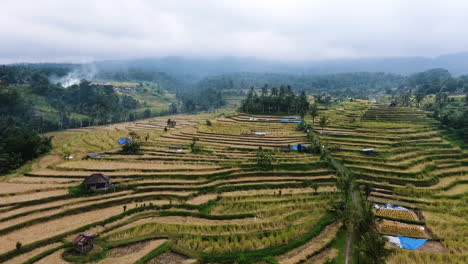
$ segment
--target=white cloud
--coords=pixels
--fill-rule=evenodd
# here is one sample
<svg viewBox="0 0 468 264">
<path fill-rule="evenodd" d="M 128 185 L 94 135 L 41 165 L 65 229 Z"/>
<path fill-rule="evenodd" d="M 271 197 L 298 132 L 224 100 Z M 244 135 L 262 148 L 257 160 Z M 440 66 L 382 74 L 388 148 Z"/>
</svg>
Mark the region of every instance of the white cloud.
<svg viewBox="0 0 468 264">
<path fill-rule="evenodd" d="M 464 29 L 468 23 L 468 17 L 465 13 L 468 8 L 468 1 L 458 0 L 379 0 L 313 0 L 209 0 L 205 1 L 179 0 L 154 1 L 150 0 L 0 0 L 0 62 L 37 61 L 73 61 L 147 57 L 178 56 L 245 56 L 281 60 L 317 60 L 326 59 L 383 56 L 431 56 L 462 51 L 468 46 L 468 36 Z"/>
</svg>

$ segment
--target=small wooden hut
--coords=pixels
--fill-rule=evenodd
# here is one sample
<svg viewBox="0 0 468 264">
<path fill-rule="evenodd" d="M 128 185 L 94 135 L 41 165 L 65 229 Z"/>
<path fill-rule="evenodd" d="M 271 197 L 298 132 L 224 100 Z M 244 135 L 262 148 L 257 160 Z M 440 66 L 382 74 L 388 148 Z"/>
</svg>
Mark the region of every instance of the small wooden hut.
<svg viewBox="0 0 468 264">
<path fill-rule="evenodd" d="M 85 233 L 77 236 L 73 241 L 73 245 L 75 250 L 80 253 L 85 253 L 92 249 L 93 247 L 93 242 L 96 236 L 97 235 L 89 233 Z"/>
<path fill-rule="evenodd" d="M 82 184 L 85 185 L 86 189 L 94 191 L 107 190 L 111 185 L 111 184 L 109 176 L 106 176 L 102 174 L 98 173 L 99 174 L 93 174 L 85 178 Z"/>
</svg>

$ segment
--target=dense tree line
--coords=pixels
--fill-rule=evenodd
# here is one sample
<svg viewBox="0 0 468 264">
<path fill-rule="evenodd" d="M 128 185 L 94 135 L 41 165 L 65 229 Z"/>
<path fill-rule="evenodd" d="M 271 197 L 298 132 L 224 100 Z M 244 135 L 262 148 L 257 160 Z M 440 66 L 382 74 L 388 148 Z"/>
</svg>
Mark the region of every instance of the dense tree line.
<svg viewBox="0 0 468 264">
<path fill-rule="evenodd" d="M 11 117 L 0 116 L 0 175 L 19 167 L 26 162 L 35 158 L 44 153 L 48 152 L 51 148 L 51 138 L 39 136 L 35 131 L 28 126 L 18 121 Z"/>
<path fill-rule="evenodd" d="M 401 106 L 412 107 L 418 107 L 428 111 L 432 112 L 432 117 L 440 121 L 442 125 L 458 134 L 465 142 L 468 142 L 468 96 L 463 94 L 468 93 L 468 75 L 464 75 L 457 77 L 452 76 L 446 69 L 434 69 L 423 72 L 412 74 L 395 89 L 385 91 L 391 97 L 390 101 L 394 104 Z"/>
<path fill-rule="evenodd" d="M 279 73 L 237 73 L 233 74 L 227 74 L 216 76 L 208 77 L 200 81 L 205 87 L 213 87 L 224 90 L 235 95 L 242 95 L 248 92 L 248 87 L 261 87 L 266 83 L 274 87 L 279 87 L 284 84 L 288 84 L 297 91 L 304 91 L 310 94 L 316 94 L 324 92 L 328 93 L 334 96 L 341 96 L 362 98 L 366 99 L 371 94 L 396 87 L 404 81 L 405 77 L 400 75 L 381 73 L 346 73 L 319 75 L 277 74 Z"/>
<path fill-rule="evenodd" d="M 226 104 L 225 96 L 221 90 L 210 87 L 211 88 L 198 88 L 186 90 L 181 92 L 177 93 L 177 97 L 181 102 L 182 106 L 182 111 L 192 113 L 198 111 L 210 111 L 221 107 Z"/>
<path fill-rule="evenodd" d="M 309 111 L 309 104 L 305 92 L 302 92 L 298 95 L 296 95 L 290 86 L 280 86 L 279 89 L 275 87 L 268 89 L 268 85 L 264 85 L 259 96 L 253 87 L 251 88 L 246 97 L 242 102 L 240 109 L 243 112 L 257 114 L 275 114 L 279 113 L 292 114 L 299 114 L 303 116 Z"/>
<path fill-rule="evenodd" d="M 96 74 L 95 78 L 101 80 L 124 81 L 129 82 L 133 81 L 140 82 L 151 82 L 158 85 L 161 88 L 165 90 L 176 92 L 183 88 L 185 84 L 173 77 L 165 73 L 161 72 L 145 70 L 134 68 L 123 70 L 117 70 L 113 71 L 105 70 L 100 71 Z"/>
<path fill-rule="evenodd" d="M 435 119 L 439 120 L 442 125 L 456 133 L 464 142 L 468 143 L 468 94 L 463 97 L 449 97 L 447 93 L 439 92 L 435 97 L 433 102 L 430 102 L 423 105 L 424 109 L 427 110 L 432 111 L 432 115 Z"/>
<path fill-rule="evenodd" d="M 130 111 L 140 107 L 140 103 L 131 97 L 126 95 L 118 95 L 115 91 L 112 86 L 94 85 L 87 81 L 83 80 L 80 84 L 65 88 L 56 85 L 50 84 L 44 76 L 33 77 L 30 85 L 4 85 L 0 86 L 0 116 L 11 116 L 18 120 L 29 124 L 41 132 L 50 131 L 60 129 L 102 124 L 136 119 Z M 50 118 L 50 113 L 55 114 Z"/>
<path fill-rule="evenodd" d="M 118 94 L 111 85 L 97 85 L 85 80 L 66 88 L 60 85 L 50 82 L 51 76 L 58 77 L 64 77 L 76 68 L 72 65 L 40 64 L 26 65 L 0 66 L 0 174 L 7 172 L 20 166 L 26 162 L 48 151 L 51 147 L 49 138 L 41 137 L 38 133 L 62 129 L 133 120 L 153 116 L 149 108 L 137 115 L 136 109 L 145 107 L 131 96 Z"/>
<path fill-rule="evenodd" d="M 457 78 L 451 75 L 447 70 L 443 69 L 432 69 L 427 71 L 413 74 L 409 76 L 405 80 L 399 87 L 400 90 L 412 90 L 419 93 L 426 95 L 431 94 L 436 94 L 442 92 L 453 94 L 454 93 L 468 93 L 468 75 L 463 75 Z"/>
</svg>

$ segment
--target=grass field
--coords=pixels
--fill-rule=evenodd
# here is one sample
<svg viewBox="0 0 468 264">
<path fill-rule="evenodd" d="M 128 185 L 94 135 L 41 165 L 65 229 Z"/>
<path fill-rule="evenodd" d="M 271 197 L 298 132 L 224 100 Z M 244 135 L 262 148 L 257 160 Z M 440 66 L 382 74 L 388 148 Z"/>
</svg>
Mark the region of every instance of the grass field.
<svg viewBox="0 0 468 264">
<path fill-rule="evenodd" d="M 2 178 L 0 197 L 0 262 L 11 263 L 46 263 L 51 261 L 67 263 L 158 263 L 165 260 L 212 263 L 343 263 L 344 229 L 330 209 L 336 199 L 335 171 L 316 154 L 278 151 L 281 146 L 309 143 L 306 133 L 297 129 L 297 125 L 281 123 L 273 117 L 238 114 L 201 114 L 171 116 L 133 122 L 52 133 L 54 148 L 51 154 L 43 157 L 14 174 Z M 370 200 L 378 204 L 389 203 L 406 206 L 410 211 L 375 210 L 381 234 L 428 238 L 430 242 L 425 250 L 409 251 L 400 249 L 389 259 L 389 263 L 466 263 L 467 253 L 467 152 L 444 139 L 433 121 L 414 109 L 390 108 L 364 101 L 335 104 L 320 112 L 331 120 L 324 128 L 316 127 L 322 141 L 335 152 L 331 153 L 358 176 L 358 182 L 371 184 Z M 73 197 L 68 192 L 68 188 L 79 184 L 86 176 L 97 172 L 109 175 L 117 187 L 107 192 L 84 197 Z M 87 231 L 98 234 L 95 248 L 89 253 L 81 256 L 71 253 L 69 242 L 75 235 Z M 142 150 L 139 154 L 123 155 L 116 140 L 127 135 L 131 130 L 141 136 Z M 256 155 L 260 147 L 272 155 L 272 166 L 258 167 Z M 168 117 L 177 122 L 176 127 L 164 132 Z M 197 137 L 198 151 L 192 152 L 189 145 Z M 103 153 L 98 158 L 84 159 L 87 153 Z M 374 148 L 374 154 L 362 154 L 362 148 Z M 181 152 L 168 146 L 181 146 Z M 72 160 L 65 160 L 64 156 L 74 156 Z M 24 246 L 14 249 L 18 241 Z M 254 132 L 265 132 L 263 137 Z"/>
</svg>

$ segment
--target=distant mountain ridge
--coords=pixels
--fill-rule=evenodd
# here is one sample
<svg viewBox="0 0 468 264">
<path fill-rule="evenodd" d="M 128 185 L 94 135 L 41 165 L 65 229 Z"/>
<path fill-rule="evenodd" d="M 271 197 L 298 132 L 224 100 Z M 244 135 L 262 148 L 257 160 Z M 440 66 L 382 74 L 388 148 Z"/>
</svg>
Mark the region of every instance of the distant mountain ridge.
<svg viewBox="0 0 468 264">
<path fill-rule="evenodd" d="M 152 58 L 105 61 L 98 61 L 94 63 L 101 69 L 111 70 L 131 68 L 139 68 L 170 73 L 176 76 L 190 76 L 197 78 L 212 75 L 216 75 L 228 73 L 246 72 L 265 73 L 320 74 L 356 72 L 383 72 L 407 75 L 417 72 L 420 72 L 435 68 L 443 68 L 448 70 L 455 75 L 468 74 L 468 51 L 463 53 L 451 54 L 432 58 L 426 57 L 399 57 L 377 58 L 345 59 L 341 59 L 310 62 L 283 62 L 263 60 L 254 58 L 225 57 L 223 58 L 194 58 L 174 57 Z"/>
</svg>

